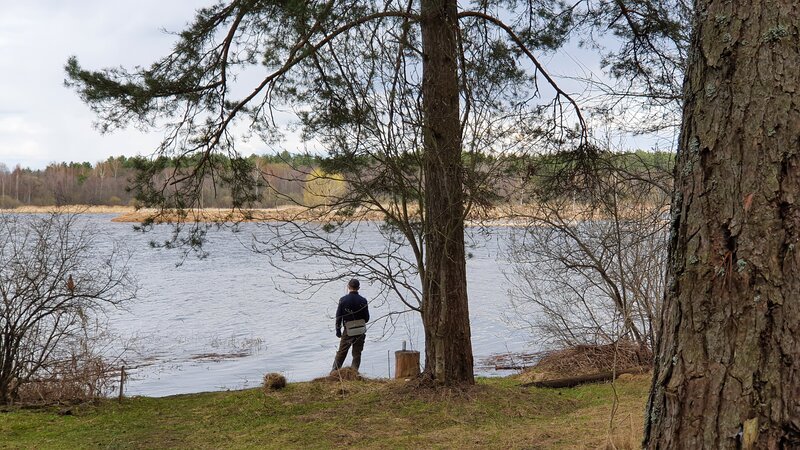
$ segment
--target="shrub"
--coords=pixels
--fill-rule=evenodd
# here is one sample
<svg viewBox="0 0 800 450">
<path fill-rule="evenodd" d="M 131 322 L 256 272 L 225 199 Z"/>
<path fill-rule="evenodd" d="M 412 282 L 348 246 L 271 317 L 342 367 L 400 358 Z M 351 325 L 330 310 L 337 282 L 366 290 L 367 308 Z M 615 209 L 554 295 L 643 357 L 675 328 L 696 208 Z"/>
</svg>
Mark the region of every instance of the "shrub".
<svg viewBox="0 0 800 450">
<path fill-rule="evenodd" d="M 80 403 L 90 401 L 107 396 L 118 389 L 119 372 L 118 368 L 112 367 L 109 361 L 93 351 L 94 342 L 84 341 L 80 347 L 73 348 L 69 355 L 52 363 L 34 378 L 19 386 L 16 402 L 22 404 L 58 404 Z"/>
<path fill-rule="evenodd" d="M 265 392 L 275 391 L 276 390 L 283 389 L 287 384 L 286 378 L 282 375 L 278 373 L 267 373 L 264 378 L 263 388 Z"/>
<path fill-rule="evenodd" d="M 7 195 L 0 196 L 0 208 L 7 209 L 13 209 L 21 206 L 21 202 L 20 202 L 13 198 Z"/>
<path fill-rule="evenodd" d="M 90 336 L 88 326 L 95 313 L 102 313 L 103 308 L 110 305 L 118 305 L 135 297 L 137 283 L 127 270 L 127 258 L 116 245 L 106 253 L 95 252 L 97 230 L 87 225 L 81 225 L 74 215 L 54 213 L 48 216 L 22 216 L 6 213 L 0 215 L 0 290 L 3 294 L 3 303 L 14 307 L 0 307 L 0 400 L 0 405 L 12 403 L 27 389 L 26 384 L 41 381 L 48 385 L 77 377 L 80 384 L 88 380 L 82 374 L 96 372 L 95 359 L 90 347 L 81 344 L 83 338 Z M 103 390 L 99 379 L 90 383 L 86 389 L 92 396 Z"/>
</svg>

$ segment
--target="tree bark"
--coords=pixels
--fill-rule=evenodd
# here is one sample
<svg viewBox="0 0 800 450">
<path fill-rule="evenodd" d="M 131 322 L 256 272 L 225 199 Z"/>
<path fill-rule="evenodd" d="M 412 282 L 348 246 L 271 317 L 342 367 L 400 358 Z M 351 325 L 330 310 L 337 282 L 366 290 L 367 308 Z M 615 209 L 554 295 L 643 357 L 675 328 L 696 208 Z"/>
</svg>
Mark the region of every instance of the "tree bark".
<svg viewBox="0 0 800 450">
<path fill-rule="evenodd" d="M 423 52 L 424 167 L 425 185 L 425 270 L 423 276 L 423 296 L 422 313 L 426 339 L 425 371 L 437 381 L 447 384 L 474 383 L 466 278 L 464 234 L 463 178 L 461 159 L 462 137 L 459 110 L 457 0 L 422 0 L 421 5 L 421 25 Z"/>
<path fill-rule="evenodd" d="M 662 316 L 656 363 L 646 419 L 644 444 L 649 448 L 788 448 L 800 445 L 800 230 L 800 158 L 800 44 L 798 34 L 800 3 L 784 0 L 778 1 L 724 2 L 697 0 L 694 37 L 685 87 L 685 103 L 673 201 L 667 291 Z"/>
</svg>

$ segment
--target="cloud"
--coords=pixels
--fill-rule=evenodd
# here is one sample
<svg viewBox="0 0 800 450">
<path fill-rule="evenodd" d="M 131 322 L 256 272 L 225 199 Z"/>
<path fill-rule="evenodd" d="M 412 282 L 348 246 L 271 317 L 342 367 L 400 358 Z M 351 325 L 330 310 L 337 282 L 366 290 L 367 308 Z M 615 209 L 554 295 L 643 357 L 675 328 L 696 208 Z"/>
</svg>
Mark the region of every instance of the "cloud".
<svg viewBox="0 0 800 450">
<path fill-rule="evenodd" d="M 41 146 L 39 141 L 35 139 L 13 138 L 14 139 L 0 141 L 0 164 L 5 164 L 6 167 L 12 168 L 19 164 L 21 167 L 29 167 L 33 166 L 40 167 L 44 167 L 49 161 L 49 156 Z"/>
<path fill-rule="evenodd" d="M 39 125 L 26 120 L 22 117 L 14 115 L 6 117 L 0 117 L 0 135 L 19 135 L 34 136 L 43 134 L 44 130 Z"/>
<path fill-rule="evenodd" d="M 159 136 L 131 131 L 102 136 L 90 126 L 95 117 L 74 93 L 63 86 L 64 74 L 63 67 L 69 55 L 77 55 L 86 67 L 97 68 L 122 65 L 129 66 L 147 64 L 169 50 L 175 37 L 162 33 L 161 28 L 179 30 L 199 5 L 196 0 L 142 0 L 135 2 L 110 2 L 103 0 L 76 0 L 68 2 L 55 2 L 47 0 L 29 0 L 22 2 L 3 2 L 0 18 L 0 125 L 0 161 L 10 166 L 17 163 L 34 168 L 42 168 L 50 161 L 95 161 L 119 154 L 147 154 L 155 148 Z"/>
<path fill-rule="evenodd" d="M 48 156 L 41 142 L 46 139 L 47 131 L 37 123 L 31 121 L 20 115 L 6 115 L 0 117 L 0 162 L 5 163 L 7 167 L 13 167 L 18 164 L 23 166 L 40 165 L 46 164 Z"/>
</svg>

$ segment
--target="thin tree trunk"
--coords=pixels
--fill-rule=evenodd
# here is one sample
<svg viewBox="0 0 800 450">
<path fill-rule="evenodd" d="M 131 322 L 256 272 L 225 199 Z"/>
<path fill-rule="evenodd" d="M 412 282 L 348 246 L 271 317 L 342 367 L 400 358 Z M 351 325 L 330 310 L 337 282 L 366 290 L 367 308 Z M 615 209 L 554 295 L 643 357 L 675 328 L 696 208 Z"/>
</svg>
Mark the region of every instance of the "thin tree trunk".
<svg viewBox="0 0 800 450">
<path fill-rule="evenodd" d="M 0 339 L 0 352 L 2 352 L 0 368 L 0 405 L 6 405 L 10 403 L 12 398 L 11 385 L 13 378 L 13 349 L 15 344 L 12 341 L 12 332 L 5 331 Z"/>
<path fill-rule="evenodd" d="M 425 240 L 425 265 L 422 308 L 426 339 L 426 372 L 439 382 L 450 384 L 474 382 L 465 264 L 463 186 L 461 151 L 462 138 L 459 114 L 457 1 L 453 0 L 422 0 L 421 5 L 421 25 L 423 49 L 423 80 L 425 201 L 424 209 L 426 221 Z"/>
<path fill-rule="evenodd" d="M 800 445 L 800 208 L 800 70 L 800 45 L 797 25 L 800 20 L 800 3 L 789 1 L 716 2 L 700 0 L 695 2 L 697 15 L 686 85 L 684 114 L 673 202 L 667 293 L 663 308 L 657 358 L 645 429 L 645 445 L 649 448 L 795 448 Z"/>
</svg>

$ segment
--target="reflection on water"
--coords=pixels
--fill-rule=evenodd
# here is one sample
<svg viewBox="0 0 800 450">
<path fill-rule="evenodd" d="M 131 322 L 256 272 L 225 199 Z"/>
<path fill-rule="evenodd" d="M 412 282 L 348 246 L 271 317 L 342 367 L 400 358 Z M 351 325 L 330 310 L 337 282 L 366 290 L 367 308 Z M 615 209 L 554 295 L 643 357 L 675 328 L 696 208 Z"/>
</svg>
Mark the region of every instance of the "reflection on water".
<svg viewBox="0 0 800 450">
<path fill-rule="evenodd" d="M 202 391 L 258 387 L 265 372 L 282 372 L 290 381 L 302 381 L 326 375 L 330 368 L 338 343 L 334 333 L 334 315 L 338 299 L 345 292 L 343 283 L 324 285 L 308 299 L 296 299 L 280 291 L 290 282 L 266 262 L 266 257 L 252 252 L 240 242 L 252 233 L 263 232 L 256 224 L 246 224 L 235 237 L 230 231 L 210 231 L 206 259 L 187 258 L 178 268 L 179 252 L 151 249 L 148 242 L 166 238 L 171 230 L 163 226 L 147 234 L 133 232 L 131 224 L 112 223 L 109 215 L 86 216 L 113 238 L 124 240 L 133 253 L 131 265 L 141 284 L 139 298 L 125 309 L 109 311 L 109 324 L 121 345 L 129 348 L 124 357 L 126 366 L 133 367 L 126 390 L 128 394 L 157 396 Z M 531 350 L 525 345 L 530 336 L 509 327 L 501 318 L 509 306 L 498 240 L 508 231 L 501 229 L 491 238 L 475 238 L 480 244 L 470 249 L 471 257 L 467 263 L 473 348 L 476 361 L 495 353 Z M 368 335 L 361 366 L 362 373 L 369 377 L 387 377 L 394 369 L 393 353 L 406 340 L 413 349 L 421 349 L 424 334 L 417 314 L 404 314 L 390 327 L 384 322 L 373 323 Z M 369 282 L 362 282 L 361 294 L 371 300 L 371 315 L 376 318 L 385 315 L 397 300 L 375 299 Z M 315 267 L 312 261 L 300 261 L 287 268 L 294 274 L 313 274 L 331 267 Z M 360 230 L 359 245 L 367 247 L 381 245 L 378 231 Z"/>
</svg>

